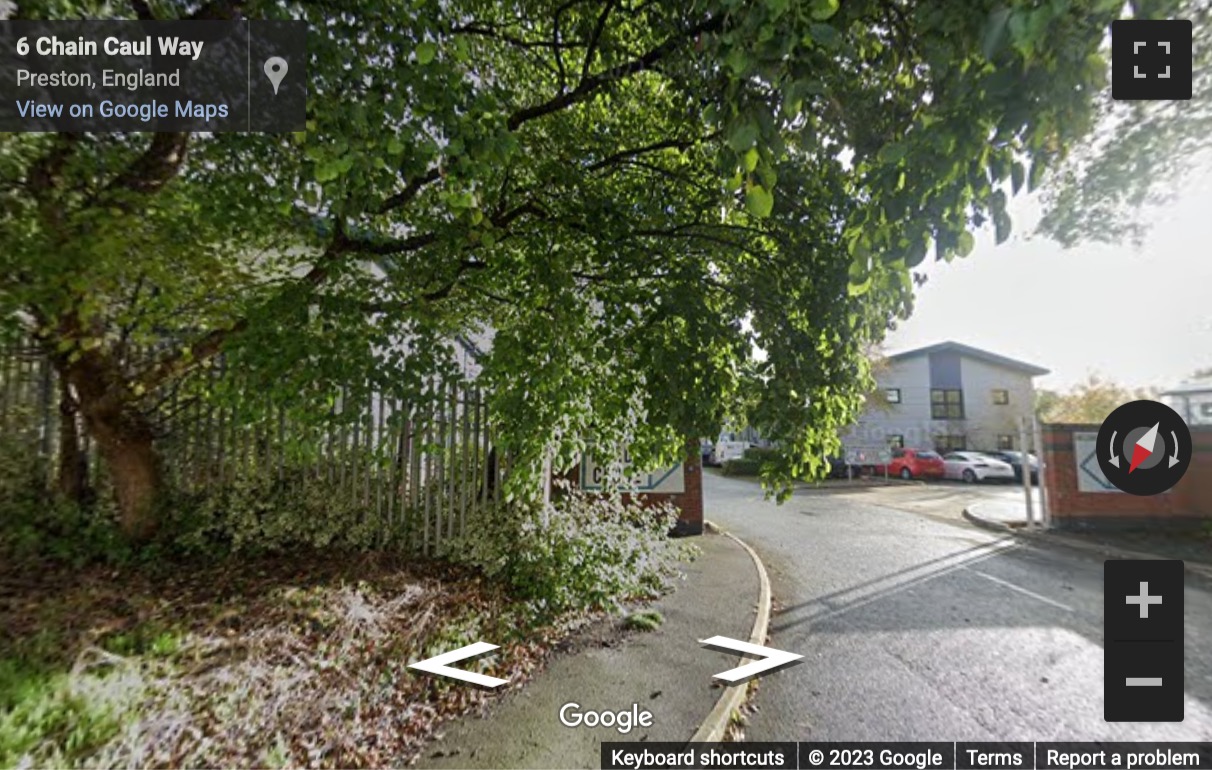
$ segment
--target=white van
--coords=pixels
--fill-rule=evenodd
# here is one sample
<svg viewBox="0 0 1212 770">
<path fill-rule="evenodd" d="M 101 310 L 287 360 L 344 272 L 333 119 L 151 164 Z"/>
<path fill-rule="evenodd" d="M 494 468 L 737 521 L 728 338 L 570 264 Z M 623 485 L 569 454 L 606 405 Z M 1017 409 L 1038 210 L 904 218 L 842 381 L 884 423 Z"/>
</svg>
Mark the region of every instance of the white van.
<svg viewBox="0 0 1212 770">
<path fill-rule="evenodd" d="M 723 434 L 718 441 L 714 444 L 711 455 L 711 464 L 716 465 L 720 465 L 729 460 L 742 458 L 745 452 L 750 446 L 747 441 L 726 440 L 731 437 L 727 434 Z"/>
</svg>

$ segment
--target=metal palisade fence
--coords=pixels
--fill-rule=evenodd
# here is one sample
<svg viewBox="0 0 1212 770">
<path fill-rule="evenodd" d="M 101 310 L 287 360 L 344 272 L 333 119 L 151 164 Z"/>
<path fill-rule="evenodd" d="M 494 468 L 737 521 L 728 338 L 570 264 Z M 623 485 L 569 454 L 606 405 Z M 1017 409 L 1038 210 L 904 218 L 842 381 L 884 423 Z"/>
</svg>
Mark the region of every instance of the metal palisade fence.
<svg viewBox="0 0 1212 770">
<path fill-rule="evenodd" d="M 305 421 L 292 418 L 289 410 L 255 402 L 261 395 L 242 391 L 233 399 L 210 399 L 175 388 L 148 400 L 148 412 L 157 430 L 157 445 L 167 479 L 174 490 L 191 495 L 215 495 L 253 478 L 288 493 L 294 488 L 320 488 L 340 507 L 357 509 L 363 526 L 374 530 L 376 542 L 393 542 L 427 555 L 438 551 L 444 542 L 462 535 L 478 511 L 500 502 L 508 461 L 496 451 L 485 393 L 475 382 L 432 380 L 413 402 L 372 393 L 357 399 L 338 399 L 343 420 Z M 106 487 L 104 468 L 80 418 L 62 405 L 65 394 L 52 364 L 33 340 L 21 339 L 0 345 L 0 438 L 35 467 L 36 483 L 51 487 L 58 472 L 66 435 L 75 430 L 91 488 L 102 490 Z M 203 375 L 217 381 L 225 376 L 220 366 Z"/>
</svg>

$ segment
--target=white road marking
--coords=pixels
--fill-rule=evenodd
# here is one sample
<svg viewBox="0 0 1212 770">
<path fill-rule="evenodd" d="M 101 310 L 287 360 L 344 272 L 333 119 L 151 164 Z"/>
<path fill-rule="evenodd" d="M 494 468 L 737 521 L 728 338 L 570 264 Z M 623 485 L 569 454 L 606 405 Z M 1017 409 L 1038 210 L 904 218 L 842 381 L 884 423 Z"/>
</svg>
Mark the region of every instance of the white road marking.
<svg viewBox="0 0 1212 770">
<path fill-rule="evenodd" d="M 1075 611 L 1072 607 L 1002 579 L 977 570 L 971 570 L 973 573 L 1005 587 L 1033 598 L 1037 600 L 1069 612 Z"/>
<path fill-rule="evenodd" d="M 897 593 L 905 591 L 947 574 L 968 568 L 969 564 L 1023 547 L 1011 534 L 990 542 L 961 552 L 948 555 L 872 581 L 859 587 L 840 591 L 825 601 L 815 600 L 820 609 L 807 615 L 804 620 L 818 622 L 836 617 Z"/>
</svg>

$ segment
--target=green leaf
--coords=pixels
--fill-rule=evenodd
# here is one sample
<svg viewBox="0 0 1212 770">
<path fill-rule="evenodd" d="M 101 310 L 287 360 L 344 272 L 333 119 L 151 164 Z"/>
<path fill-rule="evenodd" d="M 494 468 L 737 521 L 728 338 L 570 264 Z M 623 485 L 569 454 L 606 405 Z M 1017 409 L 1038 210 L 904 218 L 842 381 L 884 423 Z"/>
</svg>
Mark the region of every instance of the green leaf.
<svg viewBox="0 0 1212 770">
<path fill-rule="evenodd" d="M 884 163 L 893 164 L 897 163 L 905 157 L 909 149 L 908 145 L 904 140 L 892 142 L 884 145 L 880 150 L 878 154 L 879 160 Z"/>
<path fill-rule="evenodd" d="M 738 45 L 733 47 L 729 52 L 725 58 L 725 62 L 731 70 L 733 75 L 739 78 L 744 76 L 748 73 L 750 66 L 750 60 L 748 52 Z"/>
<path fill-rule="evenodd" d="M 760 185 L 753 185 L 747 192 L 745 198 L 747 209 L 756 216 L 762 218 L 768 217 L 772 212 L 774 200 L 772 193 Z"/>
<path fill-rule="evenodd" d="M 989 164 L 990 175 L 993 182 L 998 183 L 1005 180 L 1008 172 L 1006 158 L 1000 152 L 991 158 Z"/>
<path fill-rule="evenodd" d="M 865 236 L 859 235 L 851 240 L 849 248 L 849 253 L 855 259 L 852 263 L 852 268 L 855 263 L 861 263 L 865 265 L 870 255 L 870 247 Z"/>
<path fill-rule="evenodd" d="M 335 179 L 340 175 L 342 163 L 341 159 L 328 159 L 317 164 L 314 172 L 316 181 L 321 183 L 330 181 Z"/>
<path fill-rule="evenodd" d="M 426 41 L 419 44 L 416 49 L 416 58 L 419 65 L 427 65 L 435 59 L 438 50 L 435 42 Z"/>
<path fill-rule="evenodd" d="M 1003 41 L 1008 20 L 1011 12 L 1008 8 L 1003 7 L 992 11 L 986 21 L 982 37 L 982 54 L 985 59 L 992 59 Z"/>
<path fill-rule="evenodd" d="M 1022 164 L 1016 161 L 1011 165 L 1011 180 L 1013 193 L 1017 194 L 1023 185 L 1025 172 Z"/>
<path fill-rule="evenodd" d="M 768 189 L 772 190 L 777 182 L 777 173 L 771 164 L 765 164 L 758 166 L 756 173 L 762 185 Z"/>
<path fill-rule="evenodd" d="M 990 197 L 990 205 L 992 210 L 995 214 L 1004 213 L 1007 205 L 1007 197 L 1004 190 L 998 189 L 993 191 Z"/>
<path fill-rule="evenodd" d="M 786 12 L 786 11 L 790 5 L 790 0 L 766 0 L 766 6 L 770 11 L 772 19 L 776 19 Z"/>
<path fill-rule="evenodd" d="M 996 243 L 1000 245 L 1010 237 L 1011 231 L 1011 220 L 1008 214 L 1003 211 L 999 211 L 993 216 L 996 234 Z"/>
<path fill-rule="evenodd" d="M 1046 169 L 1046 163 L 1043 158 L 1037 158 L 1032 161 L 1028 182 L 1028 191 L 1035 191 L 1039 186 L 1043 179 Z"/>
<path fill-rule="evenodd" d="M 815 23 L 810 26 L 809 31 L 812 40 L 827 48 L 835 48 L 841 41 L 841 36 L 836 28 L 830 24 Z"/>
<path fill-rule="evenodd" d="M 753 172 L 757 166 L 760 158 L 760 154 L 756 148 L 750 148 L 743 157 L 743 163 L 744 167 L 747 172 Z"/>
<path fill-rule="evenodd" d="M 965 230 L 957 236 L 956 252 L 961 257 L 967 257 L 973 250 L 975 246 L 975 238 L 971 232 Z"/>
<path fill-rule="evenodd" d="M 755 144 L 759 135 L 759 130 L 757 125 L 753 122 L 748 120 L 744 120 L 733 127 L 730 132 L 728 138 L 729 147 L 739 154 L 745 152 Z"/>
<path fill-rule="evenodd" d="M 809 7 L 811 17 L 818 21 L 823 21 L 828 19 L 835 15 L 839 9 L 839 0 L 811 0 Z"/>
</svg>

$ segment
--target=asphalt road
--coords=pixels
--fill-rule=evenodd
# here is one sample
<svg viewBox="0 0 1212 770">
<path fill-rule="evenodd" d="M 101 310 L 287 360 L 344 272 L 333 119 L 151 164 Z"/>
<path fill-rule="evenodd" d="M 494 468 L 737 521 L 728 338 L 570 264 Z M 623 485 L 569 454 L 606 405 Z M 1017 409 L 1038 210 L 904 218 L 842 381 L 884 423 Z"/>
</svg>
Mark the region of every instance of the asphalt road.
<svg viewBox="0 0 1212 770">
<path fill-rule="evenodd" d="M 1212 733 L 1212 584 L 1189 574 L 1185 580 L 1185 721 L 1181 723 L 1107 723 L 1103 721 L 1102 559 L 1084 552 L 1019 545 L 1012 537 L 979 530 L 960 519 L 963 495 L 1013 495 L 1009 489 L 911 486 L 798 493 L 782 506 L 764 500 L 756 483 L 708 474 L 705 480 L 706 517 L 739 535 L 760 553 L 771 575 L 776 602 L 769 644 L 805 655 L 802 664 L 762 678 L 746 734 L 747 740 L 930 740 L 953 741 L 1010 740 L 1206 740 Z"/>
</svg>

